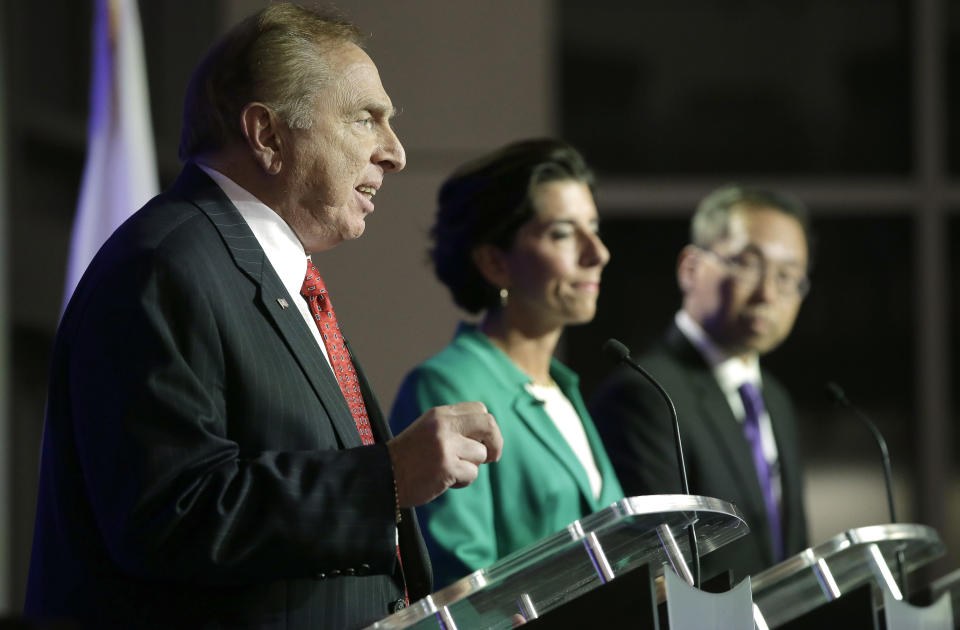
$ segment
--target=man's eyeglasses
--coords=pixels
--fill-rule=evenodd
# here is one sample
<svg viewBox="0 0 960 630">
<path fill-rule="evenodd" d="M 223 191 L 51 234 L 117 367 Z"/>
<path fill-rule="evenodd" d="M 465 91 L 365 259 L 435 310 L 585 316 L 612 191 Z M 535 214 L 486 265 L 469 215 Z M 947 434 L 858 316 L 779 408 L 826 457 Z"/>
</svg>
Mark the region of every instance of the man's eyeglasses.
<svg viewBox="0 0 960 630">
<path fill-rule="evenodd" d="M 747 250 L 734 256 L 724 256 L 712 250 L 698 247 L 699 250 L 709 255 L 726 269 L 735 281 L 751 286 L 755 286 L 762 281 L 766 281 L 767 271 L 772 271 L 773 282 L 777 292 L 781 297 L 790 298 L 804 298 L 810 290 L 810 281 L 805 272 L 797 268 L 785 265 L 772 263 L 757 252 Z"/>
</svg>

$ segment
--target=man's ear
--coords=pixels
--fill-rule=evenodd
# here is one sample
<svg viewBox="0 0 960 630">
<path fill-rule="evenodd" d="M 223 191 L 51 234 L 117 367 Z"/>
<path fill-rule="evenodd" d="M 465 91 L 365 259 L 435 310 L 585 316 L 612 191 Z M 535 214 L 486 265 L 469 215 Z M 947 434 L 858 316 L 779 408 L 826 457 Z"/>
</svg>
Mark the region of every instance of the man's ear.
<svg viewBox="0 0 960 630">
<path fill-rule="evenodd" d="M 284 151 L 289 149 L 281 133 L 281 125 L 278 115 L 269 107 L 257 101 L 246 105 L 241 112 L 241 130 L 255 160 L 267 174 L 274 175 L 279 173 L 283 164 Z"/>
<path fill-rule="evenodd" d="M 685 295 L 694 287 L 699 270 L 702 254 L 699 248 L 693 245 L 688 245 L 683 248 L 678 256 L 676 273 L 678 285 L 682 293 Z"/>
<path fill-rule="evenodd" d="M 483 244 L 476 247 L 471 253 L 472 260 L 480 273 L 488 283 L 497 288 L 510 288 L 511 280 L 505 252 L 495 245 L 489 244 Z"/>
</svg>

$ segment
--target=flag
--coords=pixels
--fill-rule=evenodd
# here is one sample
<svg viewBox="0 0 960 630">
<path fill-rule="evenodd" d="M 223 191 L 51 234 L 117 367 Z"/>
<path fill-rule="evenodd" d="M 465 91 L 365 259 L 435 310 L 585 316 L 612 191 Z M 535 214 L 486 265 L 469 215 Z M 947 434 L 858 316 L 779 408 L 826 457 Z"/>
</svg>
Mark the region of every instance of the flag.
<svg viewBox="0 0 960 630">
<path fill-rule="evenodd" d="M 130 215 L 158 192 L 158 180 L 139 15 L 136 0 L 96 0 L 93 30 L 92 66 L 86 159 L 70 245 L 64 295 L 64 307 L 90 261 L 110 234 Z"/>
</svg>

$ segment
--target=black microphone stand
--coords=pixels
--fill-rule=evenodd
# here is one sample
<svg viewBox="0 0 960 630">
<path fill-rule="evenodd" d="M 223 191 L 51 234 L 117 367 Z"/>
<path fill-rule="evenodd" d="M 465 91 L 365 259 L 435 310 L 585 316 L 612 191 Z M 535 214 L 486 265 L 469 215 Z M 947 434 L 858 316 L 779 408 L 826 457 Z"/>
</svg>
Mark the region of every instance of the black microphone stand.
<svg viewBox="0 0 960 630">
<path fill-rule="evenodd" d="M 847 398 L 843 389 L 833 381 L 826 383 L 826 389 L 831 398 L 853 412 L 867 427 L 873 436 L 879 448 L 884 475 L 888 508 L 892 524 L 897 522 L 893 493 L 892 475 L 889 454 L 886 442 L 876 425 L 859 407 L 855 405 Z M 908 593 L 904 554 L 902 550 L 897 550 L 895 557 L 903 596 L 905 600 Z"/>
<path fill-rule="evenodd" d="M 603 351 L 612 357 L 623 362 L 637 371 L 653 386 L 666 403 L 669 409 L 673 425 L 675 448 L 683 494 L 690 495 L 677 413 L 671 398 L 655 378 L 636 362 L 631 357 L 630 351 L 623 343 L 611 338 L 603 346 Z M 693 568 L 692 573 L 695 587 L 699 589 L 701 585 L 699 549 L 696 537 L 695 525 L 692 520 L 687 530 Z"/>
</svg>

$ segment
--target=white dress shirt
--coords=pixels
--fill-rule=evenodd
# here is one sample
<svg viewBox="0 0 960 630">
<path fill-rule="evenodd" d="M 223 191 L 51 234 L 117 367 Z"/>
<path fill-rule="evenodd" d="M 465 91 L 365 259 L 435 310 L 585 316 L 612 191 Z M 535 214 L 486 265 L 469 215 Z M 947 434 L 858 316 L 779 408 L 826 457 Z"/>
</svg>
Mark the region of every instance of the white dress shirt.
<svg viewBox="0 0 960 630">
<path fill-rule="evenodd" d="M 699 324 L 684 311 L 680 309 L 675 317 L 675 322 L 680 331 L 699 352 L 711 369 L 714 377 L 725 396 L 735 418 L 741 426 L 745 420 L 746 412 L 738 390 L 742 384 L 749 382 L 753 384 L 762 392 L 762 381 L 758 356 L 754 353 L 745 358 L 728 355 L 715 344 Z M 770 468 L 772 486 L 778 502 L 781 500 L 782 492 L 778 452 L 769 413 L 766 409 L 759 419 L 759 428 L 764 456 Z"/>
<path fill-rule="evenodd" d="M 293 304 L 301 314 L 329 365 L 329 358 L 320 333 L 305 299 L 300 293 L 306 273 L 307 256 L 301 242 L 287 223 L 273 210 L 235 182 L 221 173 L 205 165 L 197 164 L 201 169 L 214 180 L 238 211 L 250 228 L 285 287 L 293 300 Z"/>
<path fill-rule="evenodd" d="M 602 477 L 598 468 L 580 417 L 573 405 L 557 384 L 545 385 L 539 385 L 531 382 L 526 385 L 527 391 L 533 396 L 544 403 L 544 410 L 571 448 L 587 474 L 591 490 L 595 499 L 599 497 L 602 489 Z"/>
</svg>

